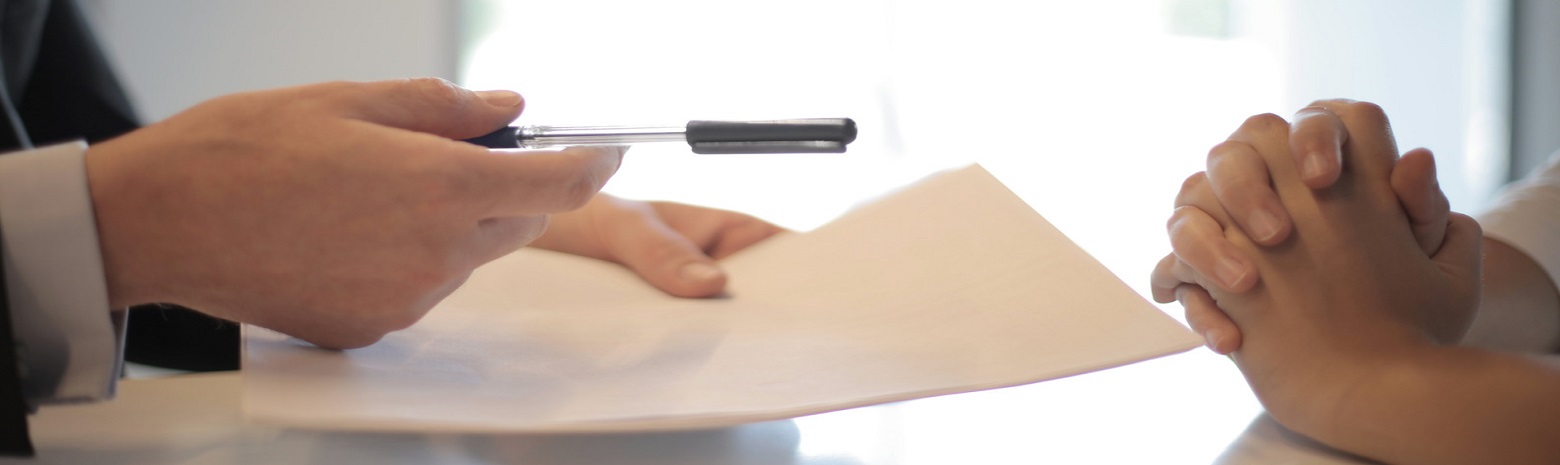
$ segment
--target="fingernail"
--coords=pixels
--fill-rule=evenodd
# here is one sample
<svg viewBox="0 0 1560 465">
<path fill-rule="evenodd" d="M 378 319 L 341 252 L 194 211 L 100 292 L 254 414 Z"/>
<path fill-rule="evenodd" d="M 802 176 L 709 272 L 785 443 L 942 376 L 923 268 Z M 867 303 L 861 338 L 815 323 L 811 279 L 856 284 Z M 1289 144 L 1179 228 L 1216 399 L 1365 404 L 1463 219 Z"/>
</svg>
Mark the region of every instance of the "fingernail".
<svg viewBox="0 0 1560 465">
<path fill-rule="evenodd" d="M 1212 329 L 1204 333 L 1205 343 L 1207 347 L 1217 353 L 1218 353 L 1217 348 L 1224 338 L 1223 332 L 1216 329 Z"/>
<path fill-rule="evenodd" d="M 1270 240 L 1278 234 L 1280 226 L 1277 216 L 1265 209 L 1258 209 L 1250 215 L 1248 223 L 1251 228 L 1251 235 L 1259 242 L 1266 242 Z"/>
<path fill-rule="evenodd" d="M 710 264 L 699 262 L 693 262 L 684 265 L 678 270 L 679 277 L 685 281 L 704 282 L 719 278 L 723 276 L 724 272 L 718 268 Z"/>
<path fill-rule="evenodd" d="M 491 91 L 480 91 L 475 93 L 490 105 L 498 107 L 511 108 L 519 106 L 523 100 L 521 95 L 513 91 L 501 90 L 493 90 Z"/>
<path fill-rule="evenodd" d="M 1323 176 L 1327 168 L 1326 155 L 1320 152 L 1312 152 L 1306 158 L 1304 165 L 1302 174 L 1305 179 L 1315 179 Z"/>
<path fill-rule="evenodd" d="M 1248 272 L 1247 267 L 1238 261 L 1227 257 L 1222 259 L 1218 262 L 1216 273 L 1221 281 L 1225 284 L 1226 289 L 1234 289 L 1237 284 L 1241 281 Z"/>
</svg>

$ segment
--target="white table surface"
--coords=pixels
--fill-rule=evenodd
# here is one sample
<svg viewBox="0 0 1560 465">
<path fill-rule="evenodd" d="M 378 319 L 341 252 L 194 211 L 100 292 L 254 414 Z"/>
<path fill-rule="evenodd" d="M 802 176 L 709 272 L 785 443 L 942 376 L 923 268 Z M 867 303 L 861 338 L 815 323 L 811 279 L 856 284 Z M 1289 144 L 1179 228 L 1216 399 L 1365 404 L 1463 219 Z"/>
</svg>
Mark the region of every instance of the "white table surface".
<svg viewBox="0 0 1560 465">
<path fill-rule="evenodd" d="M 241 377 L 236 373 L 195 374 L 124 381 L 118 400 L 100 404 L 46 408 L 30 419 L 39 456 L 33 460 L 0 459 L 0 463 L 67 464 L 122 463 L 141 464 L 424 464 L 802 464 L 817 465 L 1066 463 L 1245 464 L 1356 463 L 1282 429 L 1264 416 L 1229 361 L 1201 349 L 1125 367 L 1027 386 L 912 401 L 715 430 L 611 435 L 490 435 L 400 434 L 311 431 L 245 423 L 240 404 Z"/>
</svg>

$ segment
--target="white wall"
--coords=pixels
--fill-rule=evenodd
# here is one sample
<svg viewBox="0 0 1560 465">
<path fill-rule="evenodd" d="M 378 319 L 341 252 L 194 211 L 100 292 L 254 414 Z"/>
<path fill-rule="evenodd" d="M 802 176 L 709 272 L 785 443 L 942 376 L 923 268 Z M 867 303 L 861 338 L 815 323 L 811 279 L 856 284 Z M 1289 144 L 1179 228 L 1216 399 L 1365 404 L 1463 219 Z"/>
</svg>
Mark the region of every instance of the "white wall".
<svg viewBox="0 0 1560 465">
<path fill-rule="evenodd" d="M 83 0 L 83 5 L 146 123 L 161 119 L 208 98 L 234 92 L 332 80 L 371 80 L 432 75 L 455 80 L 458 45 L 458 2 L 439 0 L 270 0 L 253 2 L 196 0 L 143 0 L 129 1 Z"/>
<path fill-rule="evenodd" d="M 1239 2 L 1244 17 L 1242 35 L 1264 43 L 1284 56 L 1279 76 L 1284 80 L 1283 115 L 1319 98 L 1349 98 L 1380 103 L 1392 119 L 1400 150 L 1428 147 L 1437 155 L 1439 178 L 1456 211 L 1475 212 L 1483 208 L 1493 190 L 1506 180 L 1509 154 L 1509 54 L 1510 2 L 1482 0 L 1246 0 Z"/>
<path fill-rule="evenodd" d="M 1511 175 L 1521 176 L 1544 164 L 1560 146 L 1560 131 L 1555 130 L 1560 124 L 1560 87 L 1554 84 L 1560 80 L 1560 25 L 1560 3 L 1552 0 L 1516 0 L 1513 6 L 1515 13 L 1514 75 L 1513 83 L 1512 140 L 1513 165 Z"/>
<path fill-rule="evenodd" d="M 1505 100 L 1491 95 L 1505 92 L 1504 34 L 1493 30 L 1505 27 L 1506 2 L 1479 0 L 1383 0 L 1364 2 L 1333 0 L 1236 0 L 1232 4 L 1273 16 L 1235 22 L 1253 28 L 1238 33 L 1264 41 L 1287 57 L 1280 66 L 1286 92 L 1284 103 L 1267 109 L 1282 113 L 1314 98 L 1347 97 L 1381 102 L 1395 119 L 1404 148 L 1424 145 L 1436 150 L 1442 162 L 1442 183 L 1460 210 L 1476 210 L 1505 173 L 1507 108 L 1489 104 Z M 461 2 L 453 0 L 275 0 L 260 2 L 193 0 L 82 0 L 145 121 L 166 117 L 204 99 L 233 92 L 329 80 L 369 80 L 417 76 L 458 77 Z M 873 43 L 854 42 L 857 60 L 878 61 Z M 507 18 L 515 29 L 544 29 L 548 24 Z M 916 73 L 904 73 L 895 79 L 899 87 L 913 86 Z M 592 86 L 597 94 L 625 86 L 616 75 L 617 84 Z M 985 15 L 968 7 L 984 23 L 1002 22 L 1001 17 Z M 893 2 L 902 17 L 917 2 Z M 548 95 L 532 85 L 520 87 L 539 98 Z M 538 6 L 564 4 L 522 3 L 533 17 Z M 924 98 L 898 102 L 909 110 Z M 915 46 L 916 54 L 924 57 L 926 50 Z"/>
</svg>

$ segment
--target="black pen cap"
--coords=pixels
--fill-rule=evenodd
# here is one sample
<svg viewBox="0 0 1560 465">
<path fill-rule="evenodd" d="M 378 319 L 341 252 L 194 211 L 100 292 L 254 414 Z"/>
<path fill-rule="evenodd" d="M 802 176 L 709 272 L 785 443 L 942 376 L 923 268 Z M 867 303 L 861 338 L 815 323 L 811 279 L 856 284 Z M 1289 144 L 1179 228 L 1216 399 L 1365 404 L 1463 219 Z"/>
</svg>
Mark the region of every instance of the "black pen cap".
<svg viewBox="0 0 1560 465">
<path fill-rule="evenodd" d="M 855 122 L 849 118 L 813 118 L 763 121 L 690 121 L 686 127 L 686 138 L 695 153 L 708 154 L 795 153 L 843 153 L 847 144 L 853 142 L 858 134 Z"/>
</svg>

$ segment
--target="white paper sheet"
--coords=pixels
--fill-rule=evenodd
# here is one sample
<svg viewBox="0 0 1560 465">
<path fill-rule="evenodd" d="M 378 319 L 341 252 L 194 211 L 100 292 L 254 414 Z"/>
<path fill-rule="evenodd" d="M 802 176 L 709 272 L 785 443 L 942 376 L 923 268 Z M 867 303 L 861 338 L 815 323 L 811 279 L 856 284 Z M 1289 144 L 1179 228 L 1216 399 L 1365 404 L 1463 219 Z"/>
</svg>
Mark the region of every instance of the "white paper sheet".
<svg viewBox="0 0 1560 465">
<path fill-rule="evenodd" d="M 1032 383 L 1135 362 L 1196 347 L 1201 340 L 1139 296 L 1060 233 L 979 166 L 941 174 L 858 209 L 812 232 L 776 237 L 723 262 L 731 277 L 726 298 L 696 300 L 667 297 L 616 265 L 538 250 L 524 250 L 485 266 L 421 322 L 366 348 L 340 352 L 317 349 L 268 330 L 246 327 L 244 398 L 247 415 L 256 422 L 335 429 L 485 432 L 582 432 L 698 428 L 777 419 L 909 399 Z"/>
</svg>

